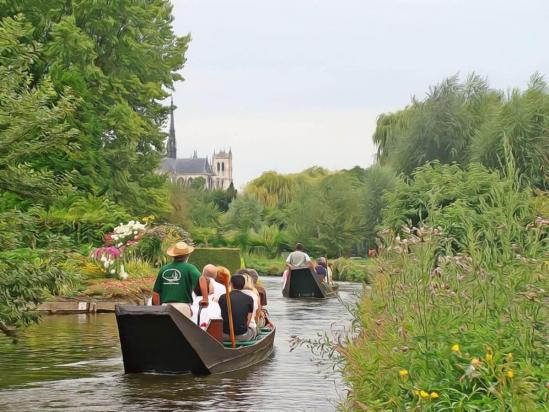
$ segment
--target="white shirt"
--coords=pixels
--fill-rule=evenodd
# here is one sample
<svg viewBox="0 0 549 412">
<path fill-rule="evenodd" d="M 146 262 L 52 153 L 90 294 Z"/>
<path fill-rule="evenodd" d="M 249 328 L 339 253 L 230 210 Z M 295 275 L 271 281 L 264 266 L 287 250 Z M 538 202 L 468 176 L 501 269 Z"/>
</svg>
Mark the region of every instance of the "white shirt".
<svg viewBox="0 0 549 412">
<path fill-rule="evenodd" d="M 310 257 L 305 252 L 299 251 L 294 251 L 289 254 L 287 258 L 286 262 L 296 268 L 300 268 L 309 266 L 307 264 L 311 261 Z"/>
</svg>

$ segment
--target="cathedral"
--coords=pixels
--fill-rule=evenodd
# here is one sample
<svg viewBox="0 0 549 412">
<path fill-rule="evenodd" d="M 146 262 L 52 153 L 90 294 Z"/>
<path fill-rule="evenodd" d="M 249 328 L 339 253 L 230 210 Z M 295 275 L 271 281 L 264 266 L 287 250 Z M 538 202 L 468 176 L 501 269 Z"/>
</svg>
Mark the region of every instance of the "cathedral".
<svg viewBox="0 0 549 412">
<path fill-rule="evenodd" d="M 167 157 L 162 160 L 160 167 L 160 173 L 166 173 L 172 182 L 176 182 L 182 184 L 191 184 L 194 179 L 203 178 L 205 183 L 205 188 L 210 190 L 217 189 L 227 190 L 233 183 L 232 176 L 233 172 L 232 163 L 232 150 L 227 151 L 214 152 L 210 160 L 206 157 L 198 157 L 196 150 L 191 158 L 177 158 L 177 152 L 174 121 L 173 102 L 171 108 L 169 133 L 167 145 Z"/>
</svg>

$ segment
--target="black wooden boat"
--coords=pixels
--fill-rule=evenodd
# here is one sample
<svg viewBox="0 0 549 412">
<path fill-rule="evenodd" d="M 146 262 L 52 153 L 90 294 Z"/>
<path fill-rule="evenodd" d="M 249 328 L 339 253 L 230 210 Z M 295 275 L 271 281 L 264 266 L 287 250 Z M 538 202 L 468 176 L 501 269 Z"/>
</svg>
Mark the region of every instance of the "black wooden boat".
<svg viewBox="0 0 549 412">
<path fill-rule="evenodd" d="M 228 342 L 221 342 L 198 326 L 172 306 L 151 306 L 117 305 L 115 309 L 118 326 L 125 373 L 182 373 L 207 374 L 228 372 L 245 368 L 264 360 L 272 353 L 275 334 L 275 328 L 262 330 L 259 337 L 255 340 L 240 343 L 233 349 Z"/>
<path fill-rule="evenodd" d="M 315 298 L 322 299 L 337 297 L 337 286 L 330 286 L 320 281 L 317 274 L 309 268 L 300 268 L 291 270 L 282 291 L 284 297 L 295 298 Z"/>
</svg>

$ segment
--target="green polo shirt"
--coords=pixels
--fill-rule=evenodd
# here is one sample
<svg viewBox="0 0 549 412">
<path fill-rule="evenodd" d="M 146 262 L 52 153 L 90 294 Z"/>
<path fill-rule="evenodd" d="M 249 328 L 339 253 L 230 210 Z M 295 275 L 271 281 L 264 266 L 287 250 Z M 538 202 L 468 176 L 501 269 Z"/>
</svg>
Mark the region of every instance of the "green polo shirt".
<svg viewBox="0 0 549 412">
<path fill-rule="evenodd" d="M 153 288 L 153 291 L 159 294 L 161 303 L 177 302 L 182 303 L 192 303 L 192 292 L 197 285 L 201 274 L 197 268 L 192 264 L 181 262 L 173 262 L 161 268 Z"/>
</svg>

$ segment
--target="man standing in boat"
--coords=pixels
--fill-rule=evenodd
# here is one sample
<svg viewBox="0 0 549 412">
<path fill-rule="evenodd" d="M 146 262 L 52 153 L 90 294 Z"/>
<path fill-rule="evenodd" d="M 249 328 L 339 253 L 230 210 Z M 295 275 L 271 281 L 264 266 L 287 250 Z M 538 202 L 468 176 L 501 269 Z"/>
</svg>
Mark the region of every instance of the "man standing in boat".
<svg viewBox="0 0 549 412">
<path fill-rule="evenodd" d="M 165 304 L 169 304 L 174 307 L 187 317 L 191 319 L 192 313 L 191 307 L 192 301 L 192 292 L 199 284 L 202 295 L 202 299 L 199 304 L 203 307 L 208 307 L 208 279 L 201 275 L 200 271 L 193 265 L 188 262 L 190 254 L 194 251 L 193 247 L 184 242 L 178 242 L 168 248 L 167 254 L 173 258 L 173 262 L 162 267 L 159 272 L 153 288 L 153 305 Z"/>
<path fill-rule="evenodd" d="M 308 267 L 314 270 L 314 266 L 312 261 L 308 254 L 304 252 L 304 247 L 302 243 L 297 243 L 294 251 L 289 254 L 286 260 L 286 265 L 289 270 Z"/>
</svg>

